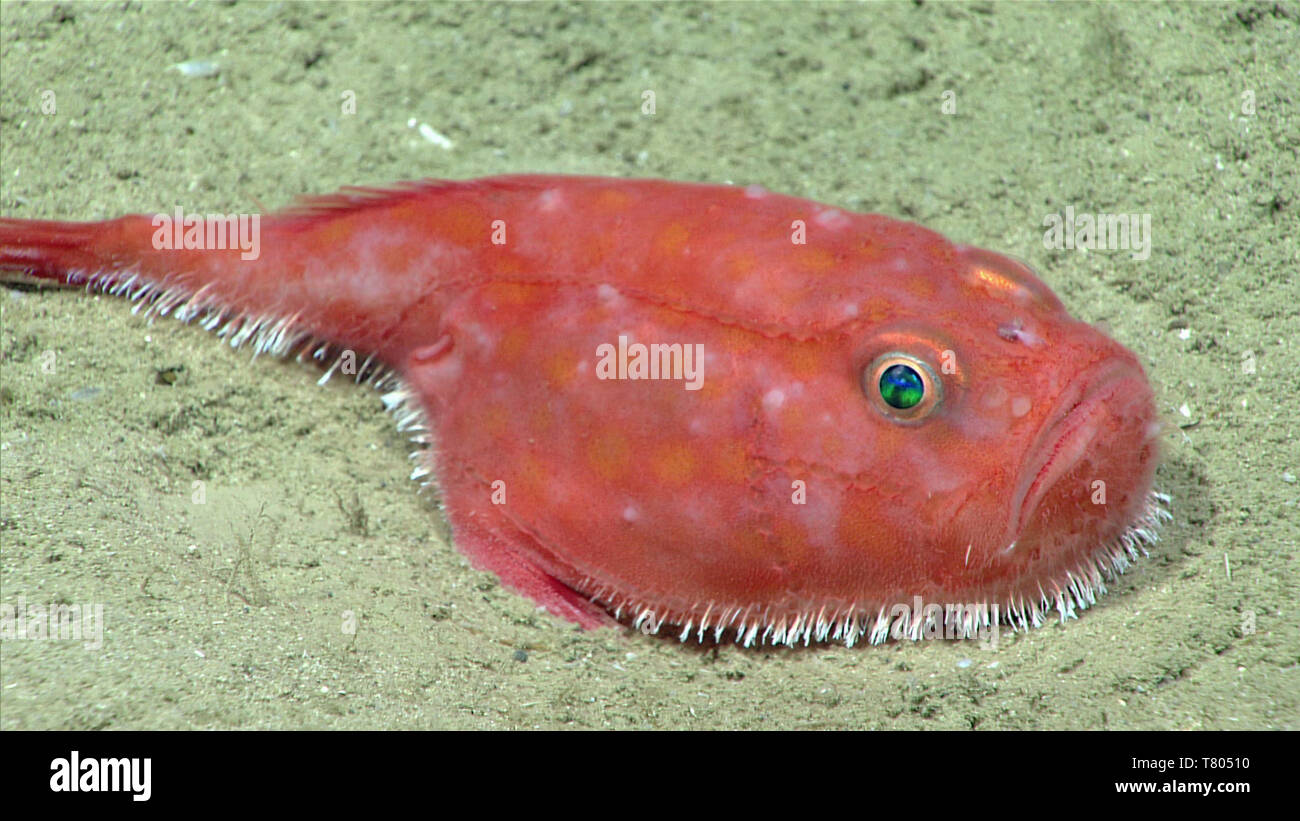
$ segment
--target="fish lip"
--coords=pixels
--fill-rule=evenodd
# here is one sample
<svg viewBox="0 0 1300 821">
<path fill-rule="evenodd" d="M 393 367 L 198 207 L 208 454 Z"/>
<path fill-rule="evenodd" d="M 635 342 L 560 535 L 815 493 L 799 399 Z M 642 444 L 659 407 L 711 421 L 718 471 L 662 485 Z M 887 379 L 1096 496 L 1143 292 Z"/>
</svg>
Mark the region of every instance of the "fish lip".
<svg viewBox="0 0 1300 821">
<path fill-rule="evenodd" d="M 1020 480 L 1012 500 L 1011 517 L 1015 527 L 1007 542 L 1012 543 L 1022 532 L 1031 514 L 1048 491 L 1078 462 L 1098 433 L 1096 422 L 1111 400 L 1124 384 L 1135 382 L 1145 386 L 1145 379 L 1140 368 L 1131 362 L 1110 360 L 1090 368 L 1074 379 L 1057 402 L 1059 410 L 1042 426 L 1019 471 Z"/>
</svg>

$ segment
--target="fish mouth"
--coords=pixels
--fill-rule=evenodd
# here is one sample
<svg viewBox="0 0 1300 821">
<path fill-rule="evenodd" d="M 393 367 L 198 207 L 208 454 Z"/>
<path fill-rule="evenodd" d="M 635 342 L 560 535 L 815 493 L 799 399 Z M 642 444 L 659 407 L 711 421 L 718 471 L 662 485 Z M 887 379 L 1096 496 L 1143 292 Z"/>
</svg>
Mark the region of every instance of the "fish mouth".
<svg viewBox="0 0 1300 821">
<path fill-rule="evenodd" d="M 1038 505 L 1058 481 L 1071 472 L 1089 453 L 1095 440 L 1103 432 L 1114 432 L 1115 426 L 1127 423 L 1116 403 L 1117 397 L 1146 397 L 1150 390 L 1142 370 L 1133 363 L 1110 361 L 1089 369 L 1076 378 L 1058 401 L 1058 412 L 1046 422 L 1028 453 L 1011 507 L 1016 534 L 1021 534 Z M 1127 399 L 1118 404 L 1128 405 Z"/>
</svg>

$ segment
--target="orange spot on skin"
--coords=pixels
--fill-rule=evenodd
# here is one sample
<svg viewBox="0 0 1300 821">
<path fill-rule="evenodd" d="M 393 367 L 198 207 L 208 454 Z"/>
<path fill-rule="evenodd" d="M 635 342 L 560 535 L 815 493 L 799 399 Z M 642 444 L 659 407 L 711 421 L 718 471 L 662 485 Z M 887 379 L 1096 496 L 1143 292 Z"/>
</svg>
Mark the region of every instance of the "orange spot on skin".
<svg viewBox="0 0 1300 821">
<path fill-rule="evenodd" d="M 860 263 L 867 264 L 875 263 L 882 259 L 886 254 L 886 247 L 880 243 L 865 238 L 861 244 L 857 259 Z"/>
<path fill-rule="evenodd" d="M 345 220 L 335 220 L 322 223 L 315 231 L 314 244 L 324 247 L 335 245 L 342 245 L 354 234 L 355 228 Z"/>
<path fill-rule="evenodd" d="M 402 270 L 408 267 L 411 261 L 409 250 L 398 243 L 393 245 L 379 248 L 376 253 L 378 264 L 383 269 Z M 331 240 L 323 240 L 328 242 Z"/>
<path fill-rule="evenodd" d="M 723 275 L 728 281 L 741 281 L 753 274 L 757 265 L 757 259 L 753 253 L 746 251 L 742 251 L 729 256 L 724 263 Z"/>
<path fill-rule="evenodd" d="M 708 402 L 722 399 L 731 389 L 727 380 L 710 376 L 706 373 L 701 389 L 698 391 L 701 401 Z"/>
<path fill-rule="evenodd" d="M 613 188 L 609 188 L 601 191 L 596 198 L 596 203 L 601 210 L 608 211 L 620 211 L 625 209 L 631 204 L 631 198 L 627 193 Z"/>
<path fill-rule="evenodd" d="M 496 437 L 506 433 L 510 419 L 508 411 L 500 405 L 490 405 L 480 410 L 479 423 L 490 436 Z"/>
<path fill-rule="evenodd" d="M 778 518 L 774 524 L 774 532 L 772 542 L 778 553 L 782 556 L 785 563 L 796 569 L 806 561 L 810 548 L 804 528 L 795 522 L 788 519 Z"/>
<path fill-rule="evenodd" d="M 758 565 L 766 562 L 772 555 L 771 547 L 766 535 L 756 529 L 746 528 L 741 530 L 732 529 L 732 534 L 730 538 L 730 545 L 736 557 L 748 563 Z"/>
<path fill-rule="evenodd" d="M 807 271 L 814 274 L 821 274 L 833 268 L 836 263 L 835 255 L 823 248 L 811 246 L 799 246 L 798 262 Z"/>
<path fill-rule="evenodd" d="M 875 504 L 875 498 L 863 491 L 851 488 L 845 492 L 839 520 L 837 524 L 837 538 L 841 543 L 867 546 L 878 543 L 878 530 L 882 525 L 882 521 L 878 516 Z"/>
<path fill-rule="evenodd" d="M 679 443 L 662 445 L 652 454 L 650 462 L 653 474 L 663 483 L 676 487 L 689 483 L 695 476 L 697 468 L 696 458 L 689 447 Z"/>
<path fill-rule="evenodd" d="M 587 457 L 590 464 L 600 477 L 608 481 L 617 479 L 625 475 L 630 467 L 632 450 L 626 436 L 617 430 L 605 430 L 594 436 L 587 446 Z"/>
<path fill-rule="evenodd" d="M 916 275 L 906 279 L 905 286 L 908 291 L 924 299 L 932 298 L 935 293 L 935 286 L 933 278 L 928 275 Z"/>
<path fill-rule="evenodd" d="M 837 434 L 829 434 L 821 438 L 820 445 L 822 451 L 828 458 L 837 459 L 846 453 L 845 441 L 843 437 Z"/>
<path fill-rule="evenodd" d="M 523 352 L 527 350 L 530 337 L 529 333 L 524 329 L 519 327 L 514 327 L 505 331 L 498 346 L 497 353 L 503 363 L 510 364 L 517 362 Z"/>
<path fill-rule="evenodd" d="M 463 205 L 450 205 L 437 212 L 435 222 L 437 235 L 454 244 L 470 247 L 491 247 L 490 223 L 478 209 Z"/>
<path fill-rule="evenodd" d="M 549 356 L 544 365 L 544 370 L 549 386 L 556 390 L 564 389 L 573 381 L 577 374 L 578 356 L 570 350 L 562 350 Z"/>
<path fill-rule="evenodd" d="M 807 343 L 792 343 L 786 352 L 786 361 L 792 373 L 802 377 L 809 377 L 821 373 L 824 368 L 824 361 L 817 346 Z"/>
<path fill-rule="evenodd" d="M 893 305 L 888 299 L 881 297 L 871 297 L 864 304 L 860 305 L 860 316 L 869 322 L 881 322 L 894 316 L 896 310 Z"/>
<path fill-rule="evenodd" d="M 497 275 L 505 277 L 514 277 L 519 276 L 525 272 L 526 268 L 515 256 L 504 253 L 491 259 L 491 263 L 492 267 Z"/>
<path fill-rule="evenodd" d="M 656 323 L 666 328 L 672 328 L 681 327 L 694 324 L 695 319 L 682 311 L 678 311 L 665 309 L 656 309 L 655 314 L 655 319 Z"/>
<path fill-rule="evenodd" d="M 616 253 L 616 239 L 613 235 L 598 232 L 585 235 L 580 241 L 576 242 L 573 248 L 575 270 L 581 270 L 598 267 Z"/>
<path fill-rule="evenodd" d="M 655 252 L 669 256 L 678 256 L 686 245 L 690 237 L 690 231 L 684 226 L 678 223 L 672 223 L 665 227 L 658 235 L 655 240 L 654 247 Z"/>
<path fill-rule="evenodd" d="M 749 472 L 748 460 L 743 445 L 735 441 L 719 444 L 715 449 L 715 458 L 711 467 L 713 475 L 717 481 L 727 484 L 736 485 L 747 483 Z"/>
<path fill-rule="evenodd" d="M 726 350 L 737 353 L 750 353 L 756 348 L 757 343 L 755 335 L 751 332 L 740 329 L 733 326 L 725 326 L 718 331 L 722 345 Z"/>
<path fill-rule="evenodd" d="M 553 411 L 549 406 L 543 405 L 534 409 L 530 416 L 529 423 L 529 430 L 538 436 L 547 435 L 555 428 L 555 423 L 556 419 Z"/>
<path fill-rule="evenodd" d="M 518 480 L 521 487 L 511 488 L 508 478 L 506 490 L 508 503 L 512 492 L 525 494 L 521 497 L 534 499 L 545 498 L 545 491 L 548 483 L 552 481 L 553 475 L 546 467 L 534 454 L 525 451 L 521 454 Z"/>
<path fill-rule="evenodd" d="M 497 282 L 484 287 L 483 292 L 487 299 L 501 306 L 522 306 L 528 304 L 534 297 L 536 286 L 504 282 Z"/>
</svg>

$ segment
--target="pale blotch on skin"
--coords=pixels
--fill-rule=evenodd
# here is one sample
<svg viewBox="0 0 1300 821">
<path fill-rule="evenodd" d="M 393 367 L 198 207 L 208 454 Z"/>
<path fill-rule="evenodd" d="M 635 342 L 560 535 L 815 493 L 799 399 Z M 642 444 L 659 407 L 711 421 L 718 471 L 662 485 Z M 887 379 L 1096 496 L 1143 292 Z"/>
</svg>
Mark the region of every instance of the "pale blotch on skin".
<svg viewBox="0 0 1300 821">
<path fill-rule="evenodd" d="M 562 206 L 563 200 L 563 196 L 559 190 L 555 189 L 546 189 L 537 198 L 536 206 L 540 212 L 547 213 L 553 212 L 557 210 Z"/>
<path fill-rule="evenodd" d="M 763 396 L 762 403 L 765 410 L 770 413 L 774 412 L 782 407 L 786 399 L 785 393 L 778 388 L 773 388 Z"/>
<path fill-rule="evenodd" d="M 842 212 L 836 209 L 828 209 L 817 213 L 813 218 L 813 221 L 817 226 L 831 230 L 840 230 L 846 228 L 851 224 L 851 219 Z"/>
</svg>

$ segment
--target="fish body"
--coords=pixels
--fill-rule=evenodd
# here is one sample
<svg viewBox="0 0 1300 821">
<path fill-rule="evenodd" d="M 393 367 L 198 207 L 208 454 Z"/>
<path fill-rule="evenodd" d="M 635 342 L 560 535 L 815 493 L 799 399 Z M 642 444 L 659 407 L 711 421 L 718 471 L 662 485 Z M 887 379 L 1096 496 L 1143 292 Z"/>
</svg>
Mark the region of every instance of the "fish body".
<svg viewBox="0 0 1300 821">
<path fill-rule="evenodd" d="M 619 620 L 688 637 L 784 643 L 919 635 L 925 618 L 896 615 L 899 604 L 998 605 L 992 618 L 1037 625 L 1049 608 L 1071 617 L 1154 538 L 1166 498 L 1152 492 L 1159 431 L 1147 377 L 1135 355 L 1093 327 L 1078 321 L 1026 266 L 1001 255 L 956 243 L 917 225 L 745 187 L 638 180 L 528 175 L 345 191 L 257 219 L 257 247 L 186 247 L 184 232 L 147 214 L 92 224 L 0 219 L 0 271 L 121 293 L 276 355 L 351 356 L 424 443 L 415 475 L 437 482 L 458 550 L 549 611 L 589 628 Z M 957 616 L 958 634 L 969 635 L 989 616 Z M 191 243 L 204 246 L 213 220 L 204 220 Z"/>
</svg>

